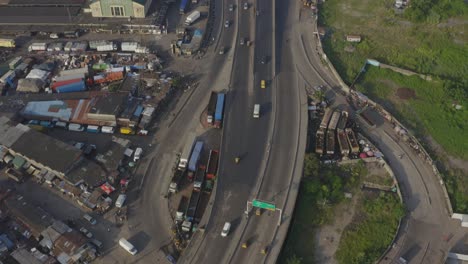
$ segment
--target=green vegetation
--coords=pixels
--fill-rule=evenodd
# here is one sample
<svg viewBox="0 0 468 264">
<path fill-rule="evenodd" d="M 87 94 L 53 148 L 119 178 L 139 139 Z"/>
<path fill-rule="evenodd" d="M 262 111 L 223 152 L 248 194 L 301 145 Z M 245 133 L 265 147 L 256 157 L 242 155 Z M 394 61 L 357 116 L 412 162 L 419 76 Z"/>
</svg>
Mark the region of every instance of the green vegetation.
<svg viewBox="0 0 468 264">
<path fill-rule="evenodd" d="M 463 106 L 463 110 L 455 110 L 452 105 L 454 100 L 447 96 L 454 88 L 448 87 L 441 80 L 426 81 L 416 76 L 404 76 L 389 70 L 370 67 L 356 88 L 376 99 L 376 101 L 386 106 L 387 109 L 391 110 L 396 117 L 407 125 L 418 136 L 423 137 L 429 133 L 448 152 L 463 158 L 468 159 L 468 122 L 468 101 L 466 100 L 457 102 Z M 396 96 L 398 88 L 408 88 L 415 92 L 414 98 L 409 98 L 403 99 Z"/>
<path fill-rule="evenodd" d="M 352 166 L 321 166 L 315 154 L 306 154 L 304 165 L 304 179 L 301 185 L 292 223 L 288 236 L 278 263 L 296 264 L 297 263 L 314 263 L 314 242 L 315 228 L 328 222 L 333 216 L 334 206 L 344 201 L 344 192 L 357 189 L 361 178 L 368 172 L 362 163 Z"/>
<path fill-rule="evenodd" d="M 400 219 L 404 214 L 404 209 L 397 196 L 392 194 L 381 193 L 380 195 L 365 195 L 362 198 L 362 206 L 356 214 L 353 221 L 344 232 L 340 242 L 336 257 L 339 263 L 348 264 L 354 263 L 358 264 L 373 263 L 377 260 L 391 243 L 395 234 Z"/>
<path fill-rule="evenodd" d="M 468 37 L 465 33 L 468 16 L 468 5 L 462 0 L 411 0 L 409 6 L 399 14 L 395 12 L 393 0 L 374 1 L 370 0 L 329 0 L 320 6 L 319 23 L 328 29 L 328 33 L 323 42 L 325 52 L 345 82 L 352 84 L 367 59 L 375 59 L 383 63 L 431 76 L 433 81 L 425 81 L 416 76 L 407 77 L 388 70 L 368 66 L 367 70 L 355 84 L 356 88 L 384 106 L 422 140 L 425 145 L 432 139 L 425 137 L 429 134 L 449 155 L 468 160 L 468 154 L 468 77 Z M 447 187 L 455 212 L 468 213 L 468 185 L 462 176 L 449 170 L 445 172 L 445 179 L 448 183 Z M 348 34 L 358 34 L 362 36 L 362 43 L 347 43 L 344 36 Z M 414 92 L 415 96 L 410 98 L 402 98 L 398 93 L 401 88 Z M 439 160 L 447 159 L 444 154 L 435 153 L 442 156 L 434 157 Z M 455 110 L 453 103 L 461 105 L 462 110 Z"/>
</svg>

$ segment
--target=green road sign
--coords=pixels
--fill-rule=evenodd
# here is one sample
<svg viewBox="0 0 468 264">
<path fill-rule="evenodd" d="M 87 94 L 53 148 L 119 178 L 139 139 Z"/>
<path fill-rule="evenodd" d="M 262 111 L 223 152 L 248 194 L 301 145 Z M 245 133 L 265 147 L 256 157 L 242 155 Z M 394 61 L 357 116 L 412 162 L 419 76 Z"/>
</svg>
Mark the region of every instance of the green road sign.
<svg viewBox="0 0 468 264">
<path fill-rule="evenodd" d="M 276 206 L 273 204 L 257 200 L 253 200 L 252 203 L 253 206 L 256 207 L 263 208 L 263 209 L 275 211 L 276 210 Z"/>
</svg>

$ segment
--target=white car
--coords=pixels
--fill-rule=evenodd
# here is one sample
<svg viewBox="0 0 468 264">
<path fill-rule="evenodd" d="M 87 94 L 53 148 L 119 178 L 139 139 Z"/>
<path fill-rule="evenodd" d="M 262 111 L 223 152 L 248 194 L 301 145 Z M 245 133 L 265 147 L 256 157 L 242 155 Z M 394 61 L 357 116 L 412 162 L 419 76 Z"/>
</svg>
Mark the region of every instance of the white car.
<svg viewBox="0 0 468 264">
<path fill-rule="evenodd" d="M 246 10 L 249 8 L 249 4 L 248 3 L 244 3 L 243 7 L 245 11 Z"/>
<path fill-rule="evenodd" d="M 227 28 L 231 25 L 230 24 L 229 20 L 226 20 L 225 23 L 225 28 Z"/>
<path fill-rule="evenodd" d="M 223 229 L 221 233 L 222 238 L 223 237 L 227 237 L 229 233 L 231 227 L 231 223 L 230 222 L 226 222 L 223 227 Z"/>
</svg>

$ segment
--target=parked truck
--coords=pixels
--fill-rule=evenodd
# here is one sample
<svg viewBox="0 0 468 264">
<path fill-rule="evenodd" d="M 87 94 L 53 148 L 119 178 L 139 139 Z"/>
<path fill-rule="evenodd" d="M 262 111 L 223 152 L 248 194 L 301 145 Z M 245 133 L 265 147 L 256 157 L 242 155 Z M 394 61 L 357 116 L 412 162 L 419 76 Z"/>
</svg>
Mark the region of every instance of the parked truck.
<svg viewBox="0 0 468 264">
<path fill-rule="evenodd" d="M 325 109 L 325 112 L 322 119 L 320 126 L 320 128 L 325 129 L 327 129 L 328 125 L 329 122 L 332 114 L 332 111 L 329 109 Z"/>
<path fill-rule="evenodd" d="M 185 13 L 187 10 L 189 4 L 189 0 L 181 0 L 180 6 L 179 8 L 179 12 L 181 15 L 185 14 Z"/>
<path fill-rule="evenodd" d="M 175 222 L 178 223 L 182 223 L 184 220 L 185 213 L 186 213 L 189 200 L 187 196 L 182 196 L 180 200 L 178 208 L 176 213 Z"/>
<path fill-rule="evenodd" d="M 357 141 L 354 133 L 352 129 L 348 128 L 345 129 L 345 130 L 349 144 L 351 147 L 351 153 L 356 154 L 359 152 L 359 145 Z"/>
<path fill-rule="evenodd" d="M 188 165 L 188 176 L 189 180 L 193 180 L 193 174 L 196 172 L 198 165 L 199 160 L 203 150 L 203 145 L 204 145 L 203 141 L 197 141 L 193 149 Z"/>
<path fill-rule="evenodd" d="M 24 180 L 24 174 L 23 172 L 12 168 L 8 168 L 6 171 L 7 176 L 12 179 L 18 183 L 22 183 Z"/>
<path fill-rule="evenodd" d="M 209 124 L 213 124 L 213 121 L 216 109 L 217 99 L 217 94 L 216 92 L 212 92 L 210 98 L 208 105 L 207 112 L 207 121 Z"/>
<path fill-rule="evenodd" d="M 315 152 L 318 154 L 323 154 L 325 138 L 325 131 L 323 128 L 319 128 L 319 129 L 316 133 L 316 141 Z"/>
<path fill-rule="evenodd" d="M 341 116 L 340 112 L 336 111 L 332 114 L 328 127 L 328 129 L 335 130 L 337 128 L 338 122 L 340 119 L 340 114 Z"/>
<path fill-rule="evenodd" d="M 199 16 L 201 15 L 199 11 L 195 11 L 193 12 L 189 15 L 187 17 L 185 21 L 185 25 L 188 26 L 192 24 L 201 17 Z"/>
<path fill-rule="evenodd" d="M 200 165 L 197 170 L 195 174 L 194 185 L 194 189 L 198 190 L 200 191 L 203 185 L 205 178 L 206 166 L 202 165 Z"/>
<path fill-rule="evenodd" d="M 206 178 L 210 180 L 215 179 L 217 170 L 219 153 L 217 150 L 211 150 L 209 156 L 208 162 L 208 166 L 206 170 Z"/>
<path fill-rule="evenodd" d="M 327 154 L 332 155 L 334 154 L 335 146 L 335 135 L 334 130 L 329 129 L 327 130 L 326 147 L 326 152 Z"/>
<path fill-rule="evenodd" d="M 343 131 L 345 130 L 348 118 L 348 112 L 344 111 L 342 111 L 341 114 L 341 116 L 337 126 L 337 131 L 345 132 Z"/>
<path fill-rule="evenodd" d="M 217 98 L 216 108 L 215 115 L 215 121 L 214 126 L 217 128 L 221 128 L 223 119 L 224 104 L 225 98 L 225 94 L 223 93 L 218 93 Z"/>
<path fill-rule="evenodd" d="M 192 149 L 196 135 L 194 132 L 191 132 L 187 138 L 186 144 L 184 147 L 180 157 L 178 166 L 178 170 L 185 171 L 187 167 L 188 163 L 189 160 L 191 155 Z"/>
<path fill-rule="evenodd" d="M 347 156 L 348 154 L 349 156 L 350 150 L 349 145 L 346 133 L 345 132 L 340 130 L 341 131 L 337 131 L 337 137 L 341 153 L 341 155 Z"/>
<path fill-rule="evenodd" d="M 196 212 L 200 198 L 200 196 L 201 192 L 199 190 L 193 189 L 185 215 L 185 220 L 182 224 L 182 230 L 186 232 L 190 232 L 192 228 L 192 226 Z"/>
<path fill-rule="evenodd" d="M 183 178 L 184 172 L 185 171 L 177 170 L 176 170 L 172 178 L 171 182 L 169 186 L 169 192 L 171 193 L 175 193 L 178 191 L 181 179 Z"/>
</svg>

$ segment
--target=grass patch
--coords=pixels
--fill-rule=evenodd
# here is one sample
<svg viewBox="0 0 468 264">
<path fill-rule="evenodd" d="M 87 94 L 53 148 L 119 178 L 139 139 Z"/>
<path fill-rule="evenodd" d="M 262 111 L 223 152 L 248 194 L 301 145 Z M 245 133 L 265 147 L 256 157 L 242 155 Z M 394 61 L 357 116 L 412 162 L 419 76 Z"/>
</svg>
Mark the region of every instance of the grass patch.
<svg viewBox="0 0 468 264">
<path fill-rule="evenodd" d="M 404 214 L 404 208 L 396 195 L 384 193 L 377 194 L 365 194 L 362 200 L 361 205 L 352 222 L 344 232 L 340 242 L 336 257 L 339 263 L 348 264 L 354 263 L 358 264 L 373 263 L 377 260 L 391 243 L 396 232 L 399 220 Z"/>
<path fill-rule="evenodd" d="M 416 76 L 404 76 L 389 70 L 370 67 L 366 73 L 356 86 L 357 89 L 367 94 L 378 102 L 385 106 L 400 120 L 418 136 L 423 137 L 428 133 L 449 153 L 464 159 L 468 159 L 468 122 L 468 101 L 457 101 L 463 106 L 463 110 L 455 110 L 452 105 L 454 100 L 446 95 L 451 92 L 443 80 L 425 81 Z M 403 87 L 415 91 L 415 98 L 410 98 L 406 100 L 401 100 L 395 96 L 397 89 Z"/>
<path fill-rule="evenodd" d="M 339 203 L 344 201 L 344 192 L 357 189 L 362 178 L 367 172 L 363 162 L 353 166 L 322 166 L 317 158 L 316 154 L 307 154 L 304 165 L 304 180 L 300 187 L 298 199 L 291 225 L 287 238 L 279 258 L 278 263 L 292 264 L 295 263 L 314 263 L 314 250 L 315 246 L 314 242 L 315 230 L 318 226 L 328 223 L 333 217 L 334 207 Z"/>
</svg>

